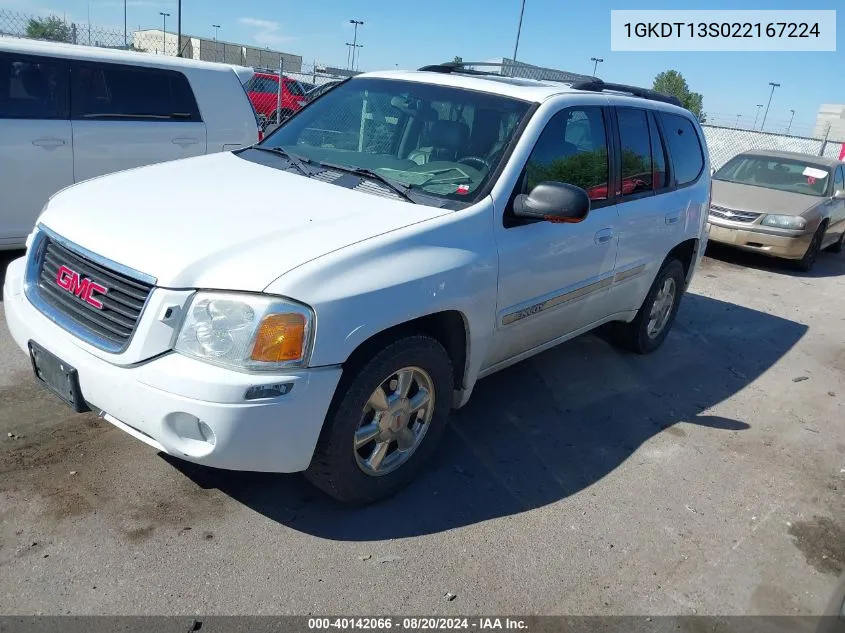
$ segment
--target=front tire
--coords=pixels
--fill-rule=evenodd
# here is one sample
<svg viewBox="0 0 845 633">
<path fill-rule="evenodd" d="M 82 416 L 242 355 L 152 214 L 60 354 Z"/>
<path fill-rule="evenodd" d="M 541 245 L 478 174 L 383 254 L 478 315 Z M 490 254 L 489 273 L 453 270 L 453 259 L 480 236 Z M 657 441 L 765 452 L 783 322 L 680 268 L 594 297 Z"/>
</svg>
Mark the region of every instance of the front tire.
<svg viewBox="0 0 845 633">
<path fill-rule="evenodd" d="M 814 266 L 821 250 L 821 246 L 826 230 L 826 224 L 822 223 L 813 235 L 811 241 L 803 257 L 795 262 L 795 267 L 802 272 L 810 272 Z"/>
<path fill-rule="evenodd" d="M 614 339 L 619 346 L 639 354 L 651 353 L 660 347 L 670 331 L 682 298 L 685 281 L 684 266 L 676 259 L 670 259 L 665 262 L 659 271 L 642 305 L 632 322 L 615 324 Z"/>
<path fill-rule="evenodd" d="M 845 230 L 840 234 L 839 240 L 833 244 L 827 247 L 827 251 L 831 253 L 841 253 L 843 249 L 843 244 L 845 241 Z"/>
<path fill-rule="evenodd" d="M 439 342 L 427 336 L 413 335 L 397 340 L 358 366 L 350 366 L 344 370 L 351 379 L 342 382 L 330 408 L 311 463 L 304 474 L 311 483 L 336 499 L 351 505 L 363 505 L 389 497 L 406 487 L 418 474 L 435 449 L 444 430 L 451 406 L 453 371 L 449 355 Z"/>
</svg>

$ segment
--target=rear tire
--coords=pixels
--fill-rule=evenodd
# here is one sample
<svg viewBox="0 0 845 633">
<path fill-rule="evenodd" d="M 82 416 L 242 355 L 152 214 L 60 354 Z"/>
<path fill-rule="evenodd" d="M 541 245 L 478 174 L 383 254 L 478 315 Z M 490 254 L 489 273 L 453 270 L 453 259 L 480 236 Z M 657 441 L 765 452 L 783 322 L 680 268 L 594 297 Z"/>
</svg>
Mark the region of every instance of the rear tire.
<svg viewBox="0 0 845 633">
<path fill-rule="evenodd" d="M 672 326 L 683 295 L 685 280 L 684 266 L 676 259 L 669 259 L 663 264 L 634 320 L 629 323 L 614 323 L 613 336 L 615 343 L 621 347 L 639 354 L 647 354 L 656 350 L 662 345 Z"/>
<path fill-rule="evenodd" d="M 347 380 L 342 380 L 328 413 L 311 463 L 304 474 L 311 483 L 339 501 L 352 505 L 368 504 L 394 495 L 414 480 L 435 449 L 445 428 L 451 407 L 453 370 L 449 355 L 439 342 L 427 336 L 413 335 L 398 339 L 361 364 L 344 368 Z"/>
</svg>

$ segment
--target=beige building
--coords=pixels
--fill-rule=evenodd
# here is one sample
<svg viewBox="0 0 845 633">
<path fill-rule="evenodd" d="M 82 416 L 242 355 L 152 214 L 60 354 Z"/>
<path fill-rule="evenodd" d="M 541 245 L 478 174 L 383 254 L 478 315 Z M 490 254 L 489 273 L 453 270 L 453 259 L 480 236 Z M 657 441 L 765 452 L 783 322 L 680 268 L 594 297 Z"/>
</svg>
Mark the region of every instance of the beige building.
<svg viewBox="0 0 845 633">
<path fill-rule="evenodd" d="M 828 140 L 845 141 L 845 104 L 823 104 L 820 108 L 817 117 L 814 135 L 818 138 L 824 138 L 827 133 Z M 827 131 L 829 125 L 830 129 L 829 134 Z"/>
<path fill-rule="evenodd" d="M 246 45 L 198 37 L 182 34 L 182 56 L 186 58 L 247 66 L 258 68 L 279 69 L 281 61 L 284 72 L 299 73 L 302 69 L 302 56 Z M 133 45 L 135 49 L 157 54 L 176 55 L 178 46 L 176 33 L 154 29 L 133 32 Z"/>
</svg>

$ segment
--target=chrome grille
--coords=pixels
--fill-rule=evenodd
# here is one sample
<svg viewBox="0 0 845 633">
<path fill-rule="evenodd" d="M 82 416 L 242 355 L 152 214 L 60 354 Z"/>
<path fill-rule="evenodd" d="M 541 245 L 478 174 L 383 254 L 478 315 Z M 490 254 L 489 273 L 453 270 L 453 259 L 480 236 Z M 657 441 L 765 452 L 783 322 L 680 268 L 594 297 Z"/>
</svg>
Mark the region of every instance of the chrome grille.
<svg viewBox="0 0 845 633">
<path fill-rule="evenodd" d="M 33 243 L 31 260 L 28 264 L 27 295 L 36 307 L 61 326 L 95 346 L 110 352 L 121 352 L 128 346 L 154 284 L 118 271 L 79 252 L 72 247 L 40 232 L 37 243 Z M 90 304 L 79 294 L 58 284 L 59 270 L 62 265 L 79 275 L 78 280 L 89 280 L 107 288 L 106 293 L 96 293 L 96 301 L 102 303 L 102 309 Z"/>
<path fill-rule="evenodd" d="M 740 211 L 716 205 L 711 205 L 709 215 L 722 219 L 745 223 L 751 223 L 763 214 L 760 213 L 750 212 L 744 211 Z"/>
</svg>

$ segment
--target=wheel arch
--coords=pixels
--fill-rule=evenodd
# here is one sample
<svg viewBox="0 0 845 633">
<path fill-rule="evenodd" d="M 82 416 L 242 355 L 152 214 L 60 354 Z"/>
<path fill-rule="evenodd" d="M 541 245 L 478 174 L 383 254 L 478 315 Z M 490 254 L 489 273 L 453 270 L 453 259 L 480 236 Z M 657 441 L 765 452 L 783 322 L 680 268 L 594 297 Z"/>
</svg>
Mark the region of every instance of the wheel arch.
<svg viewBox="0 0 845 633">
<path fill-rule="evenodd" d="M 427 335 L 436 340 L 444 347 L 448 354 L 453 366 L 453 390 L 458 391 L 465 389 L 468 382 L 467 372 L 469 365 L 470 351 L 469 347 L 470 343 L 469 320 L 462 311 L 450 309 L 428 314 L 393 325 L 373 334 L 355 347 L 342 364 L 344 375 L 348 377 L 358 367 L 387 345 L 400 338 L 417 334 Z M 345 383 L 342 377 L 341 384 Z"/>
<path fill-rule="evenodd" d="M 686 284 L 688 287 L 695 269 L 695 263 L 699 257 L 699 250 L 701 246 L 701 242 L 699 238 L 691 238 L 681 242 L 671 249 L 662 263 L 664 264 L 672 259 L 676 259 L 680 261 L 684 268 L 684 272 Z"/>
</svg>

